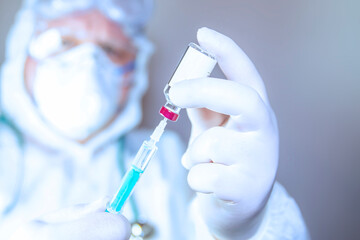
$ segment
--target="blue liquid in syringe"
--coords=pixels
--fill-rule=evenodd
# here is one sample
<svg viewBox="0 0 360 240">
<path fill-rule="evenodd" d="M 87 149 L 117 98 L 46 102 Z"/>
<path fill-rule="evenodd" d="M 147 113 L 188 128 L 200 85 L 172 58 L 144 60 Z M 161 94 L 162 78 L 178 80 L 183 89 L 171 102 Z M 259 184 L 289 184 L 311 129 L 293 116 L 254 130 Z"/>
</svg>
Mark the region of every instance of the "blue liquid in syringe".
<svg viewBox="0 0 360 240">
<path fill-rule="evenodd" d="M 107 207 L 106 212 L 116 213 L 120 212 L 127 199 L 128 199 L 132 192 L 141 175 L 144 171 L 149 162 L 153 157 L 157 149 L 156 144 L 159 140 L 165 128 L 166 124 L 166 119 L 163 119 L 155 129 L 153 133 L 148 141 L 144 141 L 142 145 L 136 155 L 134 159 L 133 164 L 124 176 L 118 191 L 112 200 Z"/>
<path fill-rule="evenodd" d="M 143 172 L 142 170 L 132 165 L 131 169 L 127 172 L 122 181 L 121 186 L 116 195 L 114 199 L 112 200 L 110 205 L 108 206 L 107 211 L 112 212 L 120 212 L 120 211 L 128 197 L 129 197 L 133 190 L 140 177 Z"/>
</svg>

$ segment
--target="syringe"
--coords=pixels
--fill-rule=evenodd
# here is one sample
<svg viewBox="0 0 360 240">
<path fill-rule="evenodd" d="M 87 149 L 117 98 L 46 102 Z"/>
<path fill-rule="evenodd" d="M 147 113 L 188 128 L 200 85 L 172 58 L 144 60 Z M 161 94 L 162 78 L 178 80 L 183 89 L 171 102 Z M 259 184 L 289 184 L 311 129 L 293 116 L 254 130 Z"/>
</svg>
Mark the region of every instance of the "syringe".
<svg viewBox="0 0 360 240">
<path fill-rule="evenodd" d="M 148 141 L 144 141 L 142 145 L 138 151 L 132 164 L 130 168 L 126 173 L 122 181 L 119 189 L 107 207 L 106 212 L 116 213 L 120 212 L 126 200 L 128 199 L 140 177 L 145 170 L 148 164 L 153 157 L 157 149 L 156 143 L 159 141 L 163 133 L 167 123 L 167 119 L 165 117 L 155 129 Z"/>
<path fill-rule="evenodd" d="M 217 62 L 214 56 L 213 56 L 197 45 L 193 43 L 190 43 L 187 48 L 176 69 L 168 83 L 165 87 L 164 92 L 167 101 L 165 105 L 160 109 L 160 113 L 164 118 L 156 128 L 148 141 L 144 141 L 136 155 L 134 160 L 130 168 L 124 176 L 119 189 L 117 193 L 107 207 L 106 212 L 119 213 L 121 210 L 126 200 L 128 199 L 140 177 L 157 150 L 156 144 L 159 140 L 164 131 L 165 127 L 167 123 L 167 119 L 171 121 L 175 121 L 178 119 L 181 108 L 172 103 L 169 97 L 169 92 L 174 83 L 175 83 L 185 80 L 208 77 L 214 68 Z"/>
</svg>

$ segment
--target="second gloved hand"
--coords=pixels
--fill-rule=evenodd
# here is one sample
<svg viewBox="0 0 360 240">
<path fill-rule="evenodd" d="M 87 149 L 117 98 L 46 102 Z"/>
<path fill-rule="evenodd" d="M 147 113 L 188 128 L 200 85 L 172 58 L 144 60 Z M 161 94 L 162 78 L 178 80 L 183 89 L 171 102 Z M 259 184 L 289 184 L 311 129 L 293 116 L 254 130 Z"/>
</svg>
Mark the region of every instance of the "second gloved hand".
<svg viewBox="0 0 360 240">
<path fill-rule="evenodd" d="M 129 239 L 130 235 L 130 225 L 125 217 L 104 212 L 106 207 L 107 199 L 101 199 L 101 200 L 88 204 L 77 205 L 51 213 L 32 221 L 24 225 L 17 230 L 10 239 L 13 240 L 17 239 L 28 240 L 41 240 L 50 239 L 55 240 L 74 239 L 99 240 L 97 239 L 110 240 L 122 240 Z"/>
<path fill-rule="evenodd" d="M 198 192 L 197 197 L 199 210 L 202 217 L 212 235 L 219 239 L 241 239 L 253 236 L 262 220 L 262 213 L 270 195 L 275 178 L 278 160 L 278 134 L 276 120 L 268 100 L 265 88 L 261 78 L 253 64 L 241 49 L 228 37 L 207 28 L 203 28 L 198 31 L 198 40 L 201 46 L 216 56 L 220 67 L 228 79 L 205 78 L 181 81 L 173 86 L 170 91 L 170 97 L 174 104 L 183 108 L 188 108 L 188 113 L 192 126 L 191 136 L 188 148 L 182 159 L 184 166 L 189 169 L 188 182 L 191 188 Z"/>
</svg>

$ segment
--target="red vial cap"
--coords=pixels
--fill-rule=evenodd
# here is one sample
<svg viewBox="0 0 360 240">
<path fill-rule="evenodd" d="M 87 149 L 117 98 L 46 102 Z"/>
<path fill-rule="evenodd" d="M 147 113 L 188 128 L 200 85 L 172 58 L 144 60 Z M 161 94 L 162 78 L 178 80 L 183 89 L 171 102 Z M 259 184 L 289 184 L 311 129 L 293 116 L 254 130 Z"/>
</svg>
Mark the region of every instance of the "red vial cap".
<svg viewBox="0 0 360 240">
<path fill-rule="evenodd" d="M 171 111 L 164 106 L 162 106 L 160 110 L 160 114 L 166 118 L 172 121 L 176 121 L 177 120 L 179 115 Z"/>
</svg>

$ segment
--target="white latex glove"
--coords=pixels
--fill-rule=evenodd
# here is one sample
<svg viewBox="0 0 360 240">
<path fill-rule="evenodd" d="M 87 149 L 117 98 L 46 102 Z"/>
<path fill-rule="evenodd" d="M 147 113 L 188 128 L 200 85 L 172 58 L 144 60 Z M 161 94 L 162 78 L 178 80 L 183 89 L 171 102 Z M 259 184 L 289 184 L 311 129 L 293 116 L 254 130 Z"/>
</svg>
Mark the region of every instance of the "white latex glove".
<svg viewBox="0 0 360 240">
<path fill-rule="evenodd" d="M 130 225 L 124 216 L 104 213 L 108 199 L 101 199 L 101 200 L 88 204 L 77 205 L 57 211 L 30 222 L 19 229 L 16 232 L 11 238 L 11 240 L 19 239 L 24 240 L 49 240 L 81 239 L 92 240 L 122 240 L 129 239 L 130 235 Z"/>
<path fill-rule="evenodd" d="M 276 119 L 269 103 L 264 85 L 255 67 L 243 51 L 228 37 L 207 28 L 200 28 L 197 37 L 201 46 L 216 56 L 220 67 L 228 79 L 207 78 L 181 81 L 171 88 L 169 95 L 174 104 L 187 109 L 192 126 L 191 136 L 188 148 L 182 159 L 183 165 L 189 170 L 188 181 L 191 188 L 198 192 L 197 198 L 200 213 L 203 219 L 212 235 L 219 239 L 241 239 L 253 236 L 262 220 L 263 210 L 267 202 L 273 186 L 278 162 L 278 133 Z"/>
</svg>

